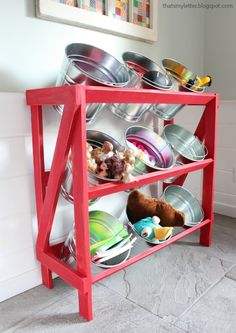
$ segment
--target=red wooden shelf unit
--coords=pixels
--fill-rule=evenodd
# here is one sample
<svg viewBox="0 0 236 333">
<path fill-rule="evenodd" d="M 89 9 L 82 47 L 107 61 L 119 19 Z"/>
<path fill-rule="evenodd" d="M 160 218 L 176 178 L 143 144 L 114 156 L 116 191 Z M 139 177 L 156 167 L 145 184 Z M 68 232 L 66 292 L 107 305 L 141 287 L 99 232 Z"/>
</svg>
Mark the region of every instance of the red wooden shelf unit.
<svg viewBox="0 0 236 333">
<path fill-rule="evenodd" d="M 216 135 L 218 100 L 218 94 L 202 94 L 182 92 L 164 92 L 156 90 L 143 90 L 84 86 L 73 85 L 69 86 L 36 89 L 27 91 L 27 104 L 31 106 L 32 135 L 35 185 L 37 216 L 39 228 L 36 246 L 37 257 L 41 264 L 42 280 L 44 285 L 49 288 L 53 287 L 52 272 L 54 272 L 69 284 L 78 290 L 79 306 L 80 315 L 88 320 L 92 320 L 92 284 L 132 264 L 189 234 L 200 228 L 200 244 L 210 246 L 213 221 L 213 205 Z M 128 183 L 108 183 L 97 186 L 88 186 L 87 173 L 86 146 L 86 103 L 160 103 L 198 105 L 206 106 L 195 133 L 205 143 L 208 149 L 207 159 L 199 162 L 195 162 L 176 167 L 170 170 L 154 172 L 136 177 L 135 181 Z M 205 215 L 205 221 L 178 234 L 165 243 L 151 247 L 135 256 L 118 266 L 104 270 L 96 275 L 92 275 L 91 270 L 88 213 L 88 200 L 94 198 L 155 182 L 174 176 L 180 176 L 174 183 L 180 185 L 184 183 L 187 173 L 203 169 L 203 179 L 202 204 Z M 60 260 L 59 251 L 62 244 L 50 246 L 49 239 L 63 176 L 70 148 L 72 152 L 74 209 L 76 247 L 76 270 Z M 64 109 L 59 129 L 51 168 L 50 172 L 45 171 L 43 136 L 42 105 L 55 105 L 63 103 Z"/>
</svg>

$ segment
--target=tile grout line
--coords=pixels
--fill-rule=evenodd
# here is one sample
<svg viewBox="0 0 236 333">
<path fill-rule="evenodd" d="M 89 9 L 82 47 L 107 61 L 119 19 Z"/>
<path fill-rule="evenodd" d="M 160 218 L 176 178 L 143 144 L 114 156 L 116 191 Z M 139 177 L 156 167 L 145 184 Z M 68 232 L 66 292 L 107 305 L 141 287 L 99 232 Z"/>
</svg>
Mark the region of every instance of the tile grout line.
<svg viewBox="0 0 236 333">
<path fill-rule="evenodd" d="M 169 324 L 173 326 L 173 327 L 177 327 L 179 330 L 179 327 L 175 325 L 176 322 L 187 312 L 197 303 L 198 303 L 201 298 L 203 297 L 212 289 L 225 278 L 229 278 L 225 275 L 228 274 L 235 266 L 236 268 L 236 264 L 232 262 L 231 261 L 232 265 L 229 269 L 225 271 L 224 275 L 218 280 L 207 288 L 198 298 L 194 300 L 192 304 L 186 309 L 171 323 L 166 320 L 165 317 L 161 317 L 157 314 L 156 314 L 149 310 L 132 300 L 128 298 L 127 299 L 128 295 L 125 296 L 125 300 L 126 299 L 136 305 L 148 312 L 161 319 L 165 321 Z M 121 296 L 123 296 L 118 292 L 100 283 L 98 283 L 102 286 L 112 291 Z M 125 280 L 124 279 L 126 275 L 126 273 L 123 277 L 123 281 L 125 282 L 125 286 L 127 281 Z M 219 257 L 218 259 L 222 262 L 222 261 Z M 186 331 L 182 331 L 187 333 L 189 333 Z M 232 280 L 236 281 L 236 280 L 232 279 Z"/>
<path fill-rule="evenodd" d="M 226 274 L 228 274 L 232 269 L 236 268 L 236 264 L 235 263 L 227 273 L 226 271 L 225 278 L 227 278 L 231 280 L 236 281 L 236 277 L 234 278 L 235 277 L 226 276 Z"/>
<path fill-rule="evenodd" d="M 121 297 L 125 299 L 129 302 L 134 304 L 138 307 L 142 309 L 146 312 L 151 314 L 169 325 L 174 328 L 177 328 L 181 333 L 181 331 L 184 333 L 188 333 L 188 332 L 178 327 L 172 323 L 170 323 L 166 322 L 163 318 L 152 312 L 140 305 L 136 303 L 132 300 L 122 296 L 122 295 L 115 291 L 105 286 L 98 282 L 98 286 L 99 285 L 104 288 L 108 289 Z M 9 330 L 12 329 L 11 333 L 17 332 L 15 331 L 20 328 L 21 329 L 25 327 L 27 327 L 27 321 L 30 319 L 24 318 L 16 323 L 12 326 L 10 326 L 2 331 L 0 331 L 2 333 L 10 333 Z M 70 295 L 74 292 L 74 287 L 73 290 L 63 297 L 50 304 L 49 304 L 31 315 L 31 320 L 36 317 L 36 315 L 48 308 L 52 306 L 52 305 L 56 303 L 60 300 L 60 301 L 64 299 Z M 26 325 L 22 325 L 20 324 L 24 324 L 24 321 Z"/>
<path fill-rule="evenodd" d="M 219 280 L 214 283 L 205 290 L 205 292 L 204 292 L 194 301 L 193 302 L 190 306 L 179 315 L 174 322 L 175 324 L 178 319 L 182 320 L 181 319 L 181 317 L 186 313 L 196 304 L 212 289 L 218 284 L 225 278 L 227 278 L 226 275 L 228 272 L 232 270 L 232 268 L 236 266 L 236 264 L 232 264 L 234 265 L 230 267 Z"/>
<path fill-rule="evenodd" d="M 146 312 L 151 314 L 152 315 L 165 322 L 172 327 L 178 329 L 184 333 L 188 333 L 188 332 L 184 330 L 181 327 L 181 329 L 174 324 L 167 321 L 162 317 L 161 317 L 157 314 L 154 313 L 148 309 L 137 303 L 131 299 L 127 298 L 129 296 L 124 296 L 115 290 L 114 290 L 110 288 L 105 285 L 104 285 L 99 282 L 98 283 L 99 285 L 106 288 L 107 289 L 113 292 L 121 297 L 122 297 L 131 303 L 136 305 L 138 307 L 142 309 Z"/>
</svg>

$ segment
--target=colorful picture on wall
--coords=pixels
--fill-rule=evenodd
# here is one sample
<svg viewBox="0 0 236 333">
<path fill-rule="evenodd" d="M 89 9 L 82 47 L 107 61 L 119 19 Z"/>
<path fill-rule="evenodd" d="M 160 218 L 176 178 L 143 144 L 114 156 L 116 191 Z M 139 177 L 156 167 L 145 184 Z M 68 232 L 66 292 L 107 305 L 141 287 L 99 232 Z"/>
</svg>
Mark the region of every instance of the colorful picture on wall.
<svg viewBox="0 0 236 333">
<path fill-rule="evenodd" d="M 113 0 L 115 1 L 110 1 L 108 7 L 108 16 L 110 16 L 116 19 L 118 19 L 124 21 L 129 21 L 129 1 L 127 0 Z"/>
<path fill-rule="evenodd" d="M 35 0 L 36 4 L 36 16 L 46 20 L 51 20 L 63 23 L 95 30 L 102 31 L 107 33 L 125 36 L 127 38 L 145 41 L 157 41 L 157 18 L 158 0 L 76 0 Z"/>
<path fill-rule="evenodd" d="M 150 26 L 150 0 L 133 0 L 133 23 L 145 27 L 149 28 Z"/>
<path fill-rule="evenodd" d="M 69 5 L 67 6 L 77 7 L 77 0 L 60 0 L 57 2 L 64 4 Z"/>
<path fill-rule="evenodd" d="M 79 7 L 86 10 L 102 14 L 105 14 L 105 0 L 80 0 L 78 4 Z"/>
</svg>

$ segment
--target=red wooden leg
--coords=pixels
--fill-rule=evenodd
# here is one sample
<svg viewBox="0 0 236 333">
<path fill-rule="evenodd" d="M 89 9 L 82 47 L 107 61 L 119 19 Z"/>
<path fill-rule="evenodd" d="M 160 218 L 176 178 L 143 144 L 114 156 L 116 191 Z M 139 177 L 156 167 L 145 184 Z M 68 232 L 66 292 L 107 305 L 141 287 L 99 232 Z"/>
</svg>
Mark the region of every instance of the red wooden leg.
<svg viewBox="0 0 236 333">
<path fill-rule="evenodd" d="M 53 283 L 52 274 L 51 270 L 50 270 L 46 267 L 42 265 L 41 266 L 41 272 L 42 278 L 42 282 L 47 288 L 52 289 L 53 287 Z"/>
<path fill-rule="evenodd" d="M 89 217 L 88 210 L 88 185 L 87 172 L 86 141 L 86 113 L 85 109 L 86 105 L 85 100 L 85 95 L 83 91 L 81 91 L 81 104 L 78 110 L 76 121 L 77 123 L 74 129 L 72 144 L 72 163 L 73 185 L 74 209 L 75 236 L 76 244 L 76 252 L 77 272 L 82 276 L 86 278 L 86 290 L 79 293 L 79 310 L 81 316 L 88 320 L 92 320 L 92 291 L 91 270 L 90 247 Z"/>
<path fill-rule="evenodd" d="M 85 294 L 80 294 L 78 291 L 79 303 L 79 308 L 80 316 L 84 317 L 87 320 L 91 320 L 93 319 L 92 308 L 92 288 L 91 286 L 91 290 Z"/>
<path fill-rule="evenodd" d="M 43 132 L 42 107 L 38 105 L 31 107 L 31 114 L 32 134 L 33 132 L 32 139 L 33 147 L 34 155 L 33 153 L 34 161 L 34 172 L 35 184 L 36 204 L 38 223 L 39 224 L 40 217 L 40 213 L 42 209 L 44 199 L 46 190 L 45 175 L 44 155 Z M 41 270 L 42 282 L 46 287 L 50 289 L 53 287 L 52 272 L 45 266 L 41 265 Z"/>
<path fill-rule="evenodd" d="M 217 130 L 216 126 L 217 122 L 217 112 L 219 103 L 217 95 L 216 99 L 215 99 L 208 103 L 206 107 L 204 112 L 202 124 L 202 128 L 208 129 L 205 132 L 205 143 L 208 150 L 208 157 L 212 158 L 214 161 L 203 170 L 203 183 L 202 204 L 203 210 L 205 214 L 205 218 L 210 219 L 212 222 L 200 229 L 200 244 L 207 246 L 211 246 L 212 234 L 212 228 L 214 220 L 214 192 L 215 170 L 216 148 L 216 140 Z"/>
<path fill-rule="evenodd" d="M 204 246 L 208 246 L 208 248 L 211 244 L 212 238 L 212 232 L 213 220 L 212 218 L 211 223 L 209 223 L 200 229 L 200 244 Z"/>
<path fill-rule="evenodd" d="M 209 246 L 211 245 L 212 235 L 212 228 L 214 220 L 213 210 L 214 190 L 214 181 L 212 178 L 212 174 L 214 174 L 214 164 L 210 165 L 204 169 L 203 174 L 203 193 L 202 198 L 203 196 L 202 202 L 203 210 L 205 214 L 205 218 L 209 218 L 212 222 L 201 228 L 200 233 L 200 244 L 205 246 Z"/>
</svg>

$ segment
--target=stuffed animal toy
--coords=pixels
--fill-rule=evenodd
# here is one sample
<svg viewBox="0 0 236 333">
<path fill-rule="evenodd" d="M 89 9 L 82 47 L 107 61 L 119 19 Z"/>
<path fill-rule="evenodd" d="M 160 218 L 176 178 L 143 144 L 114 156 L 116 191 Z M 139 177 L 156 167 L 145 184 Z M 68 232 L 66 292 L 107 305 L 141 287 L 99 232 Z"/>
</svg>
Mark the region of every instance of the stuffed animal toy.
<svg viewBox="0 0 236 333">
<path fill-rule="evenodd" d="M 95 173 L 97 169 L 97 164 L 95 160 L 96 159 L 93 159 L 91 154 L 93 150 L 93 148 L 87 141 L 86 143 L 86 147 L 87 161 L 87 165 L 88 171 L 93 172 Z"/>
<path fill-rule="evenodd" d="M 126 161 L 122 160 L 115 155 L 113 155 L 113 156 L 105 160 L 106 165 L 107 163 L 108 169 L 108 178 L 113 179 L 122 179 L 123 174 L 125 170 L 125 162 Z"/>
<path fill-rule="evenodd" d="M 100 161 L 104 161 L 108 158 L 112 157 L 114 154 L 113 150 L 113 146 L 112 143 L 108 142 L 109 141 L 104 141 L 103 146 L 92 149 L 91 154 L 91 158 L 95 160 L 96 163 L 99 163 Z"/>
<path fill-rule="evenodd" d="M 138 221 L 144 218 L 156 216 L 160 218 L 160 225 L 166 227 L 183 226 L 185 217 L 184 218 L 184 213 L 177 210 L 173 207 L 167 202 L 161 199 L 153 198 L 137 190 L 133 190 L 129 195 L 127 204 L 126 211 L 129 221 L 133 224 Z"/>
<path fill-rule="evenodd" d="M 96 174 L 102 177 L 109 177 L 108 171 L 108 167 L 106 163 L 103 161 L 101 162 L 99 162 L 97 169 Z"/>
<path fill-rule="evenodd" d="M 87 161 L 88 171 L 95 173 L 99 176 L 104 177 L 110 179 L 115 179 L 120 180 L 124 182 L 128 182 L 133 180 L 134 178 L 131 174 L 134 168 L 135 158 L 135 154 L 134 150 L 122 148 L 118 150 L 113 151 L 114 148 L 112 143 L 104 140 L 102 147 L 93 148 L 87 141 L 86 147 L 87 151 Z"/>
<path fill-rule="evenodd" d="M 160 218 L 156 217 L 158 216 L 152 216 L 154 217 L 149 217 L 142 219 L 137 222 L 133 224 L 133 229 L 144 239 L 153 243 L 166 240 L 172 235 L 173 227 L 161 227 L 159 223 L 160 223 Z"/>
</svg>

